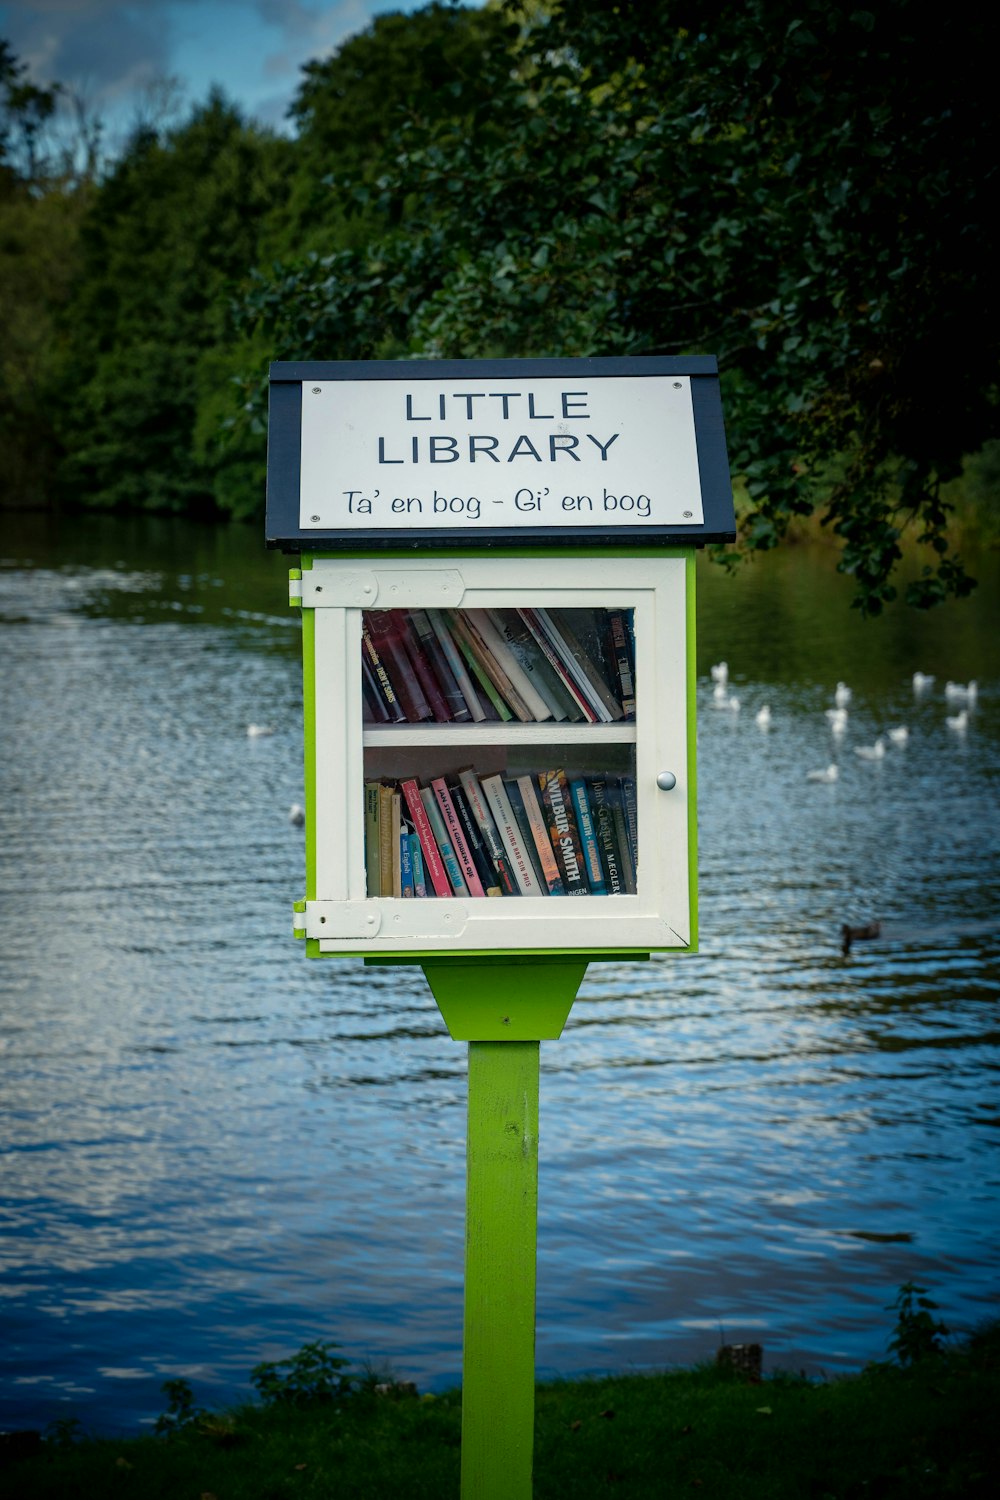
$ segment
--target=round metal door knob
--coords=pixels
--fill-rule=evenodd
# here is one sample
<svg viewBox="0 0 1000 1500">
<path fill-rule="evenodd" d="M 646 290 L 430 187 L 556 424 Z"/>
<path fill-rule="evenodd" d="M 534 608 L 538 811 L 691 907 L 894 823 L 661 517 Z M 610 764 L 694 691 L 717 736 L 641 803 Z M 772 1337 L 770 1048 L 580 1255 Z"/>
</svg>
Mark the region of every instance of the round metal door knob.
<svg viewBox="0 0 1000 1500">
<path fill-rule="evenodd" d="M 666 791 L 674 789 L 677 783 L 677 779 L 674 773 L 667 771 L 660 772 L 656 779 L 656 783 L 659 789 Z"/>
</svg>

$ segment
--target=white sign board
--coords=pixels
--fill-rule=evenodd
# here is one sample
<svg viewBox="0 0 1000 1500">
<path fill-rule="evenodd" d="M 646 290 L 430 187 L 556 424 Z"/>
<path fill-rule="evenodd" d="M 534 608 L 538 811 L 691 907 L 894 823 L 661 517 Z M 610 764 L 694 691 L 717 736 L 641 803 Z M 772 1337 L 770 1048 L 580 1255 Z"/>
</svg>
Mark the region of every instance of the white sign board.
<svg viewBox="0 0 1000 1500">
<path fill-rule="evenodd" d="M 351 530 L 492 528 L 656 526 L 702 524 L 703 512 L 690 379 L 682 376 L 573 377 L 327 381 L 302 384 L 300 528 Z"/>
</svg>

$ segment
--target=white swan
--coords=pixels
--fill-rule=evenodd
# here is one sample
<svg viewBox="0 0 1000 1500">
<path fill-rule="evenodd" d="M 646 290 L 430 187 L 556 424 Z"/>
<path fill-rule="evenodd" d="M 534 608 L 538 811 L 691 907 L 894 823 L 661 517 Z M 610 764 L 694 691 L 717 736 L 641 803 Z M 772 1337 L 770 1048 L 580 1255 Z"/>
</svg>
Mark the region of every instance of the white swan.
<svg viewBox="0 0 1000 1500">
<path fill-rule="evenodd" d="M 248 738 L 255 738 L 274 735 L 274 727 L 252 723 L 246 727 L 246 733 Z"/>
<path fill-rule="evenodd" d="M 935 678 L 934 674 L 926 674 L 920 671 L 916 671 L 913 675 L 912 680 L 913 689 L 920 694 L 934 684 Z"/>
<path fill-rule="evenodd" d="M 945 683 L 945 695 L 947 700 L 954 703 L 966 703 L 974 707 L 978 694 L 978 685 L 976 680 L 971 680 L 966 684 L 949 681 Z"/>
<path fill-rule="evenodd" d="M 293 803 L 289 810 L 288 816 L 289 822 L 296 826 L 303 826 L 305 819 L 305 812 L 303 807 L 297 803 Z"/>
<path fill-rule="evenodd" d="M 825 712 L 830 724 L 831 731 L 836 735 L 841 735 L 846 732 L 848 721 L 848 714 L 846 709 L 835 709 L 827 709 Z"/>
<path fill-rule="evenodd" d="M 710 667 L 711 677 L 713 681 L 724 686 L 728 683 L 728 664 L 724 660 Z"/>
<path fill-rule="evenodd" d="M 755 723 L 762 728 L 770 728 L 772 721 L 772 715 L 769 705 L 763 705 L 757 712 L 755 716 Z"/>
<path fill-rule="evenodd" d="M 825 769 L 819 770 L 814 770 L 807 773 L 807 780 L 811 782 L 824 783 L 829 784 L 837 781 L 839 776 L 838 766 L 832 762 Z"/>
<path fill-rule="evenodd" d="M 888 737 L 892 743 L 902 746 L 907 743 L 909 736 L 909 729 L 905 726 L 898 726 L 888 730 Z"/>
<path fill-rule="evenodd" d="M 844 682 L 840 681 L 836 684 L 834 695 L 834 703 L 837 708 L 846 708 L 851 701 L 852 693 L 851 689 L 847 687 Z"/>
<path fill-rule="evenodd" d="M 953 716 L 947 716 L 945 720 L 946 726 L 950 729 L 959 732 L 963 732 L 967 729 L 969 716 L 968 710 L 963 708 L 959 713 Z"/>
<path fill-rule="evenodd" d="M 885 755 L 885 743 L 881 736 L 876 739 L 873 745 L 869 746 L 854 746 L 855 752 L 860 758 L 868 760 L 881 760 Z"/>
</svg>

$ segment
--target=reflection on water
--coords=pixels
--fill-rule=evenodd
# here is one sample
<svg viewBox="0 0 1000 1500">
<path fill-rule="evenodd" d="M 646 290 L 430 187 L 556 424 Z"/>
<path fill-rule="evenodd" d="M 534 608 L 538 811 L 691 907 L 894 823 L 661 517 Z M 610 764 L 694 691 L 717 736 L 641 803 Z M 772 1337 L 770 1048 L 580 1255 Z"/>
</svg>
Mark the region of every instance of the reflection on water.
<svg viewBox="0 0 1000 1500">
<path fill-rule="evenodd" d="M 247 1395 L 249 1368 L 321 1336 L 438 1389 L 460 1376 L 465 1048 L 449 1040 L 418 970 L 366 970 L 354 959 L 307 963 L 289 935 L 289 901 L 302 891 L 302 835 L 286 814 L 302 798 L 298 618 L 284 606 L 286 560 L 264 552 L 255 531 L 98 519 L 52 529 L 37 520 L 9 528 L 0 567 L 4 710 L 0 725 L 3 1186 L 0 1190 L 3 1425 L 35 1425 L 72 1412 L 97 1431 L 116 1431 L 162 1410 L 161 1381 L 184 1374 L 204 1405 Z M 996 558 L 987 560 L 978 597 L 932 615 L 860 622 L 826 556 L 800 548 L 752 565 L 734 580 L 700 569 L 701 953 L 694 957 L 592 967 L 562 1040 L 543 1047 L 537 1362 L 543 1374 L 669 1364 L 708 1356 L 720 1339 L 760 1338 L 769 1366 L 834 1370 L 884 1356 L 894 1289 L 908 1278 L 930 1285 L 948 1323 L 961 1328 L 996 1310 L 998 1170 L 996 891 L 1000 705 Z M 979 700 L 964 734 L 947 727 L 944 681 L 978 679 Z M 708 665 L 727 658 L 739 713 L 714 711 Z M 835 737 L 823 713 L 840 678 L 853 687 L 847 734 Z M 853 748 L 902 723 L 911 734 L 877 763 L 860 760 Z M 840 926 L 875 920 L 881 935 L 840 953 Z M 832 759 L 841 773 L 831 786 L 806 780 Z M 910 679 L 918 668 L 938 681 L 918 697 Z M 251 721 L 275 733 L 250 739 Z M 772 728 L 754 723 L 767 702 Z"/>
</svg>

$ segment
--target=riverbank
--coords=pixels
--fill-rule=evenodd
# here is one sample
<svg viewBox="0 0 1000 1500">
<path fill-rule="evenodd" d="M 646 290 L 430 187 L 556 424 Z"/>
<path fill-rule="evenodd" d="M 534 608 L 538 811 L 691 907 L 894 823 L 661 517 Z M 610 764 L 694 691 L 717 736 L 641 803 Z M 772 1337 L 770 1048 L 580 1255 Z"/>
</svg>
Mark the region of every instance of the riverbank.
<svg viewBox="0 0 1000 1500">
<path fill-rule="evenodd" d="M 637 1497 L 696 1494 L 703 1500 L 858 1500 L 866 1496 L 919 1500 L 959 1495 L 965 1500 L 996 1494 L 1000 1483 L 1000 1437 L 995 1418 L 1000 1400 L 1000 1322 L 962 1343 L 908 1365 L 871 1365 L 858 1375 L 821 1381 L 780 1373 L 755 1381 L 713 1364 L 661 1374 L 547 1383 L 537 1388 L 535 1500 L 615 1495 Z M 9 1441 L 0 1489 L 23 1500 L 90 1500 L 118 1494 L 157 1500 L 202 1496 L 202 1500 L 324 1500 L 334 1493 L 360 1500 L 436 1500 L 459 1495 L 461 1392 L 419 1397 L 410 1386 L 378 1385 L 374 1377 L 345 1393 L 328 1390 L 323 1401 L 270 1400 L 217 1414 L 197 1413 L 175 1388 L 172 1416 L 161 1420 L 162 1434 L 123 1440 L 80 1440 L 64 1427 L 39 1443 L 35 1454 L 16 1459 Z"/>
</svg>

